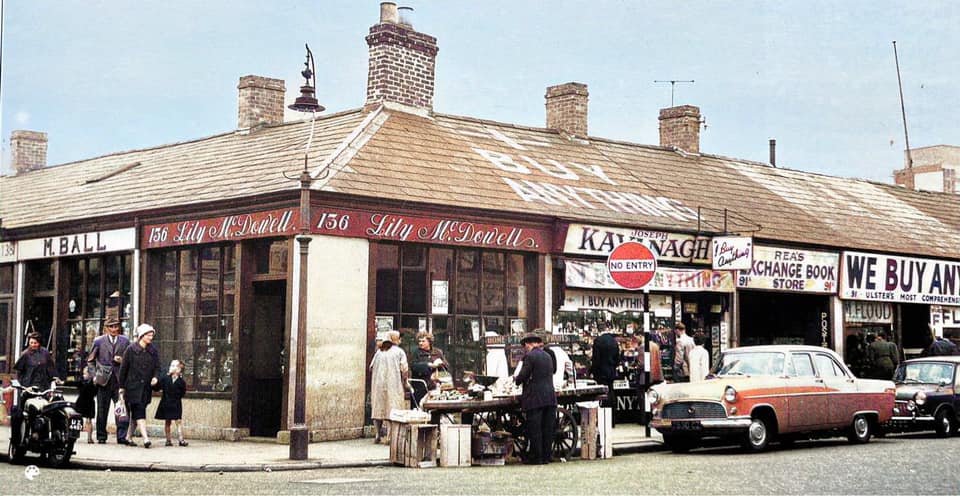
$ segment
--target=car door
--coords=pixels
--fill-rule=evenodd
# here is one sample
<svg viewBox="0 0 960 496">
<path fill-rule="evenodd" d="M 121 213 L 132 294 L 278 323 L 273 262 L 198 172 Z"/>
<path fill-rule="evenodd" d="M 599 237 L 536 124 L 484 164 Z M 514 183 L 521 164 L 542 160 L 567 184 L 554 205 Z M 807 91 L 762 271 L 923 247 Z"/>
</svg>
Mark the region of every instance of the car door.
<svg viewBox="0 0 960 496">
<path fill-rule="evenodd" d="M 780 431 L 802 431 L 818 425 L 822 422 L 820 418 L 824 412 L 825 404 L 825 388 L 823 383 L 817 376 L 812 357 L 808 352 L 792 352 L 786 369 L 785 392 L 788 410 L 787 414 L 788 424 L 787 428 Z"/>
<path fill-rule="evenodd" d="M 824 418 L 833 426 L 842 426 L 851 422 L 857 406 L 857 389 L 853 378 L 847 375 L 846 371 L 830 355 L 823 353 L 815 353 L 814 359 L 818 375 L 826 391 L 824 398 L 825 413 Z"/>
</svg>

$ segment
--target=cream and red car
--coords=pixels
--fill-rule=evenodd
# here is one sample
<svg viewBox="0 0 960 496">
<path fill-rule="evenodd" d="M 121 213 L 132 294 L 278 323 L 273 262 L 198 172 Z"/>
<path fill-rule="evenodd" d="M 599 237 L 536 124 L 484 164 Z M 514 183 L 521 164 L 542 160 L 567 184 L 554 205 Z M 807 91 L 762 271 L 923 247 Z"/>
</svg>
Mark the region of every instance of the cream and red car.
<svg viewBox="0 0 960 496">
<path fill-rule="evenodd" d="M 752 451 L 763 451 L 771 441 L 789 442 L 796 439 L 845 435 L 854 443 L 867 443 L 880 424 L 890 420 L 894 406 L 895 388 L 893 381 L 858 379 L 850 372 L 836 353 L 826 348 L 797 345 L 774 345 L 736 348 L 725 351 L 710 378 L 702 382 L 657 385 L 648 392 L 652 416 L 651 425 L 663 435 L 664 443 L 674 451 L 682 452 L 698 446 L 702 439 L 715 437 L 736 440 Z"/>
</svg>

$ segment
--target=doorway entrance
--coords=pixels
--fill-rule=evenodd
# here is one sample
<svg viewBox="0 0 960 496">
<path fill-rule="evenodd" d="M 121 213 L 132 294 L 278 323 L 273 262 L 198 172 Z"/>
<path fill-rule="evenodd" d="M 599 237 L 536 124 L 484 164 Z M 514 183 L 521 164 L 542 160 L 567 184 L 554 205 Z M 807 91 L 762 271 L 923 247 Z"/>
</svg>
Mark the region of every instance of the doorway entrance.
<svg viewBox="0 0 960 496">
<path fill-rule="evenodd" d="M 281 426 L 281 415 L 283 408 L 283 367 L 286 350 L 284 345 L 286 305 L 286 280 L 253 282 L 252 315 L 251 326 L 244 334 L 243 348 L 250 352 L 244 354 L 249 358 L 244 365 L 240 388 L 245 394 L 239 398 L 241 417 L 246 417 L 251 436 L 268 437 L 275 437 Z"/>
</svg>

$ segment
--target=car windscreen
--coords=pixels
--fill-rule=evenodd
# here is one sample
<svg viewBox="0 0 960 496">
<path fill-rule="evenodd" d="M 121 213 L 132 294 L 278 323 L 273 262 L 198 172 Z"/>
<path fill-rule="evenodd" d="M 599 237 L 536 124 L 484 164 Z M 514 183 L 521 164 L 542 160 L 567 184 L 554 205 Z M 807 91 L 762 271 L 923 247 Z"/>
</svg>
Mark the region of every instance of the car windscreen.
<svg viewBox="0 0 960 496">
<path fill-rule="evenodd" d="M 783 368 L 785 360 L 784 354 L 780 352 L 740 352 L 738 353 L 728 353 L 723 355 L 716 369 L 716 375 L 779 375 L 783 373 Z"/>
<path fill-rule="evenodd" d="M 895 382 L 902 383 L 913 383 L 940 384 L 943 380 L 947 383 L 952 383 L 954 374 L 954 365 L 946 363 L 926 362 L 903 363 L 897 370 L 894 377 Z"/>
</svg>

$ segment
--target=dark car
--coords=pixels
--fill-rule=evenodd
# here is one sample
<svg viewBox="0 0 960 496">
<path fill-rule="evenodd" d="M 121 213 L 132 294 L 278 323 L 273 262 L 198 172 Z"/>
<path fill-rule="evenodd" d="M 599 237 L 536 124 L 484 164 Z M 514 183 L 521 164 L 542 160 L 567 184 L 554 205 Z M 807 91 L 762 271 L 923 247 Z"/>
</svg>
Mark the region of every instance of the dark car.
<svg viewBox="0 0 960 496">
<path fill-rule="evenodd" d="M 958 414 L 960 410 L 960 392 L 957 387 L 960 356 L 939 356 L 912 359 L 901 363 L 895 374 L 894 380 L 896 384 L 896 399 L 892 418 L 884 427 L 887 432 L 897 432 L 927 430 L 935 430 L 938 435 L 944 437 L 954 435 L 960 425 Z"/>
</svg>

